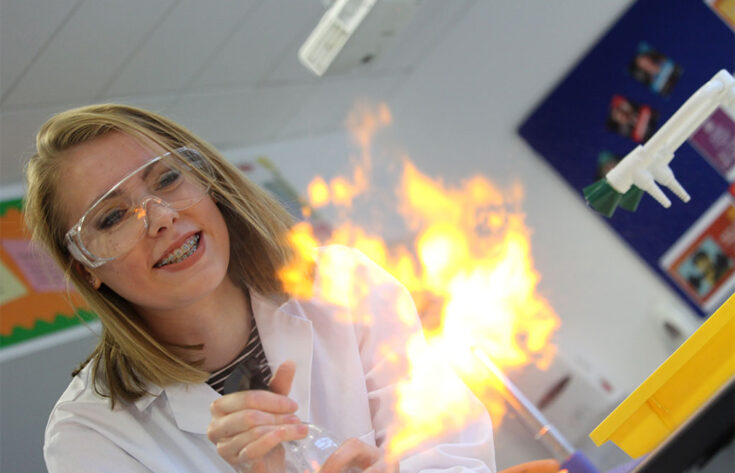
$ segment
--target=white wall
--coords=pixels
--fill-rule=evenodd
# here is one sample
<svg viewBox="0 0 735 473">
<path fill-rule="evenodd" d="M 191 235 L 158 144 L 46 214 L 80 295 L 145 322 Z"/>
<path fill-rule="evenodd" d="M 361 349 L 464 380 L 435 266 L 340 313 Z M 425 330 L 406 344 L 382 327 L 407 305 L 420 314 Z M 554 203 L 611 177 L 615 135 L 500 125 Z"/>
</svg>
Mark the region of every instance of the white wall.
<svg viewBox="0 0 735 473">
<path fill-rule="evenodd" d="M 452 181 L 480 172 L 501 185 L 517 178 L 526 188 L 527 223 L 533 230 L 533 256 L 542 278 L 540 289 L 563 319 L 557 340 L 562 351 L 580 353 L 620 388 L 628 391 L 642 381 L 670 352 L 652 316 L 657 304 L 688 312 L 686 308 L 631 250 L 585 207 L 581 199 L 516 135 L 516 126 L 629 4 L 629 0 L 590 2 L 585 0 L 531 1 L 480 0 L 388 102 L 395 116 L 388 141 L 377 144 L 376 156 L 381 154 L 380 146 L 403 148 L 423 172 Z M 90 336 L 77 341 L 0 362 L 0 425 L 0 472 L 45 472 L 40 454 L 43 428 L 50 407 L 68 382 L 68 373 L 93 344 Z M 305 186 L 309 175 L 347 169 L 345 161 L 330 162 L 329 157 L 340 153 L 337 145 L 328 153 L 322 153 L 321 161 L 284 159 L 282 168 L 300 185 Z M 511 424 L 497 446 L 500 467 L 545 455 L 533 442 L 514 444 L 511 440 L 522 436 Z M 277 161 L 277 149 L 300 149 L 300 153 L 319 153 L 319 145 L 344 138 L 320 137 L 262 147 Z"/>
</svg>

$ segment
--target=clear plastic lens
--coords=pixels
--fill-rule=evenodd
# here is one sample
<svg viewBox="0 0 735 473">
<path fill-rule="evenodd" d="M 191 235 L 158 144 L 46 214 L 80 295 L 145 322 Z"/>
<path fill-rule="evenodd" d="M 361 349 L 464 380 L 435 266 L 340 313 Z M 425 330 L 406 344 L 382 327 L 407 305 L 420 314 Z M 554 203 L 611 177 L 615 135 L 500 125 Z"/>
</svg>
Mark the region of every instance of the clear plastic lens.
<svg viewBox="0 0 735 473">
<path fill-rule="evenodd" d="M 120 182 L 85 214 L 79 233 L 79 237 L 84 248 L 96 258 L 104 259 L 117 257 L 132 249 L 146 231 L 149 208 L 152 205 L 163 205 L 174 210 L 182 210 L 190 207 L 201 201 L 209 189 L 209 185 L 198 176 L 199 171 L 207 173 L 207 164 L 204 158 L 198 151 L 189 148 L 177 149 L 177 153 L 184 161 L 170 154 L 155 159 Z"/>
</svg>

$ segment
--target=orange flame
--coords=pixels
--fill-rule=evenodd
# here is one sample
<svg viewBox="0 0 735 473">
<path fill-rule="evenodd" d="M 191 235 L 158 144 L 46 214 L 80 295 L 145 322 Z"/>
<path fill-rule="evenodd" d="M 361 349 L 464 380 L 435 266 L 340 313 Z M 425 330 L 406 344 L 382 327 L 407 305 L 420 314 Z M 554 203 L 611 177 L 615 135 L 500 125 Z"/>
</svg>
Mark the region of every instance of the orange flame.
<svg viewBox="0 0 735 473">
<path fill-rule="evenodd" d="M 351 158 L 353 165 L 353 171 L 351 180 L 341 176 L 336 177 L 327 182 L 320 176 L 315 177 L 309 184 L 307 190 L 310 207 L 319 208 L 330 204 L 338 206 L 349 207 L 354 199 L 368 189 L 369 185 L 368 177 L 371 171 L 372 161 L 370 153 L 370 146 L 374 135 L 382 128 L 390 124 L 392 120 L 391 112 L 384 103 L 374 112 L 365 104 L 360 104 L 347 118 L 346 124 L 352 131 L 352 137 L 360 149 L 360 156 Z"/>
<path fill-rule="evenodd" d="M 548 366 L 555 349 L 549 342 L 560 321 L 547 301 L 535 292 L 540 276 L 533 268 L 529 232 L 520 208 L 523 197 L 522 185 L 515 183 L 503 192 L 483 176 L 475 176 L 451 188 L 424 175 L 405 157 L 396 206 L 416 236 L 413 247 L 388 246 L 382 239 L 347 221 L 340 224 L 326 241 L 318 242 L 308 223 L 301 223 L 293 228 L 291 239 L 301 256 L 297 265 L 282 270 L 281 278 L 287 291 L 305 297 L 311 297 L 311 286 L 297 275 L 313 263 L 313 248 L 318 244 L 341 244 L 359 249 L 401 281 L 412 294 L 423 323 L 426 342 L 421 337 L 409 341 L 406 350 L 410 368 L 409 379 L 397 387 L 398 428 L 392 433 L 387 450 L 389 459 L 394 459 L 436 434 L 460 427 L 474 415 L 466 401 L 463 383 L 445 383 L 454 376 L 442 376 L 437 372 L 449 360 L 453 368 L 487 407 L 496 425 L 501 421 L 505 410 L 504 402 L 489 389 L 503 389 L 495 377 L 474 358 L 471 351 L 477 349 L 488 354 L 496 364 L 507 369 L 535 363 L 542 368 Z M 374 112 L 362 106 L 347 121 L 355 141 L 361 148 L 361 159 L 351 181 L 337 177 L 328 184 L 319 176 L 309 184 L 309 202 L 315 207 L 330 204 L 349 208 L 356 195 L 367 190 L 370 165 L 369 147 L 375 132 L 391 122 L 389 109 L 383 104 Z M 355 291 L 366 292 L 369 288 L 355 286 L 354 267 L 344 261 L 320 261 L 320 273 L 329 278 L 321 283 L 321 296 L 338 304 L 349 304 Z M 409 323 L 413 308 L 397 307 L 395 311 Z M 370 323 L 371 314 L 361 314 L 361 323 Z M 389 360 L 396 354 L 385 353 Z"/>
</svg>

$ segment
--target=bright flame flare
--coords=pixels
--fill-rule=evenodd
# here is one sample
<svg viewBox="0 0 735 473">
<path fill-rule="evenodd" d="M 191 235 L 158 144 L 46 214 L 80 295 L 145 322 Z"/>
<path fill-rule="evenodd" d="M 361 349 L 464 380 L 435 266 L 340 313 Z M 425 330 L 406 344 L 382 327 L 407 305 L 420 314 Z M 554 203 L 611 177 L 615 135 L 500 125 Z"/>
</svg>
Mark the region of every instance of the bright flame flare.
<svg viewBox="0 0 735 473">
<path fill-rule="evenodd" d="M 392 123 L 392 116 L 387 106 L 382 103 L 374 113 L 366 104 L 359 104 L 356 109 L 348 117 L 346 124 L 351 131 L 353 139 L 360 148 L 360 157 L 350 157 L 353 164 L 353 171 L 351 180 L 341 176 L 336 177 L 327 182 L 320 176 L 315 177 L 308 186 L 307 190 L 309 205 L 313 208 L 319 208 L 331 204 L 337 206 L 350 207 L 354 198 L 363 193 L 369 188 L 368 177 L 371 171 L 372 163 L 370 152 L 370 147 L 373 137 L 378 130 Z"/>
<path fill-rule="evenodd" d="M 520 209 L 524 189 L 516 183 L 503 193 L 484 177 L 475 176 L 450 189 L 423 174 L 405 157 L 398 193 L 399 211 L 417 235 L 413 247 L 393 246 L 389 249 L 383 240 L 348 222 L 337 227 L 327 241 L 318 242 L 309 224 L 301 223 L 293 227 L 290 237 L 300 256 L 296 265 L 282 270 L 281 278 L 287 291 L 302 297 L 311 297 L 311 285 L 296 275 L 313 265 L 313 248 L 319 244 L 340 244 L 359 249 L 403 283 L 412 294 L 422 320 L 427 343 L 420 337 L 408 342 L 409 379 L 398 386 L 398 429 L 392 433 L 387 451 L 389 459 L 395 459 L 432 436 L 461 426 L 476 413 L 471 412 L 462 383 L 446 383 L 446 377 L 438 376 L 437 369 L 449 360 L 453 368 L 487 407 L 498 426 L 506 409 L 503 401 L 491 391 L 504 388 L 471 354 L 471 350 L 480 349 L 491 357 L 496 364 L 506 369 L 535 363 L 543 370 L 553 357 L 554 349 L 549 340 L 559 325 L 559 319 L 545 299 L 535 293 L 539 278 L 531 258 L 530 235 Z M 354 138 L 361 150 L 361 158 L 351 181 L 337 177 L 328 184 L 320 176 L 309 185 L 309 201 L 314 208 L 329 204 L 349 207 L 355 197 L 369 188 L 370 144 L 375 131 L 390 123 L 390 113 L 384 104 L 374 113 L 363 105 L 347 119 Z M 320 296 L 337 304 L 348 304 L 355 291 L 365 293 L 369 287 L 355 287 L 354 268 L 344 266 L 344 261 L 320 261 L 320 272 L 330 279 L 323 281 Z M 407 324 L 413 318 L 413 307 L 397 307 L 396 311 Z M 360 314 L 362 323 L 370 323 L 372 314 Z M 396 354 L 385 353 L 389 360 Z"/>
</svg>

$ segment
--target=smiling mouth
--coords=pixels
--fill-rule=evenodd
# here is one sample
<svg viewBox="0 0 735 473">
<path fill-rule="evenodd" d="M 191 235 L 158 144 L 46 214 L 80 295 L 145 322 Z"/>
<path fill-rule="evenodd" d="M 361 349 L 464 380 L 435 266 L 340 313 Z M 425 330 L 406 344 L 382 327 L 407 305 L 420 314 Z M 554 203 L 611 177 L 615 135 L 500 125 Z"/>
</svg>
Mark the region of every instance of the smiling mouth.
<svg viewBox="0 0 735 473">
<path fill-rule="evenodd" d="M 168 265 L 182 262 L 196 252 L 200 238 L 200 233 L 197 233 L 188 239 L 178 248 L 172 251 L 169 255 L 162 259 L 154 265 L 154 268 L 160 268 Z"/>
</svg>

